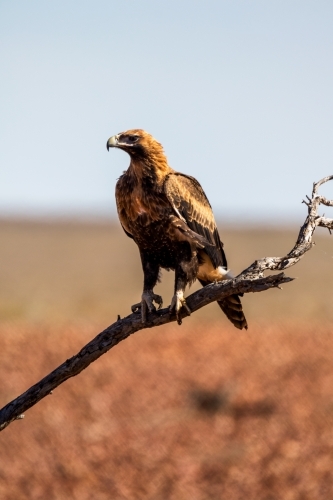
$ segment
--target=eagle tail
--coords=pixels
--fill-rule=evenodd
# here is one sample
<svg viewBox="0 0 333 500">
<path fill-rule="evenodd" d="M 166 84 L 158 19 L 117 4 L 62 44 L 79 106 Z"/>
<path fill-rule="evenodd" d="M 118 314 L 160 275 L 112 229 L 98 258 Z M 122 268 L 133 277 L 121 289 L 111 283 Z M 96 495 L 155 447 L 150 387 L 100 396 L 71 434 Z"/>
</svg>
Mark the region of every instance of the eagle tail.
<svg viewBox="0 0 333 500">
<path fill-rule="evenodd" d="M 235 294 L 229 296 L 222 300 L 217 302 L 219 306 L 228 318 L 233 324 L 236 328 L 241 329 L 248 329 L 248 325 L 243 310 L 241 302 L 239 295 Z"/>
<path fill-rule="evenodd" d="M 233 294 L 220 301 L 217 301 L 218 304 L 227 317 L 233 324 L 236 328 L 241 329 L 248 329 L 248 325 L 243 311 L 242 304 L 240 298 L 243 294 L 239 295 L 237 294 Z M 210 283 L 200 279 L 199 280 L 202 286 L 206 286 Z"/>
</svg>

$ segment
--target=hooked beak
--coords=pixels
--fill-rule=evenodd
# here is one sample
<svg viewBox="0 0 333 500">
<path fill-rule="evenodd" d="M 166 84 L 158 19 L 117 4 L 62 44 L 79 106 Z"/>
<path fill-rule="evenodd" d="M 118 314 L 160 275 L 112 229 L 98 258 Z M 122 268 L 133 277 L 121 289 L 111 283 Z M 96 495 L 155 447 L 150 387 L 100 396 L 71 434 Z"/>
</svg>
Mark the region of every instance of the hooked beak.
<svg viewBox="0 0 333 500">
<path fill-rule="evenodd" d="M 114 136 L 110 137 L 107 142 L 106 147 L 108 151 L 110 147 L 117 147 L 118 143 L 119 134 Z"/>
</svg>

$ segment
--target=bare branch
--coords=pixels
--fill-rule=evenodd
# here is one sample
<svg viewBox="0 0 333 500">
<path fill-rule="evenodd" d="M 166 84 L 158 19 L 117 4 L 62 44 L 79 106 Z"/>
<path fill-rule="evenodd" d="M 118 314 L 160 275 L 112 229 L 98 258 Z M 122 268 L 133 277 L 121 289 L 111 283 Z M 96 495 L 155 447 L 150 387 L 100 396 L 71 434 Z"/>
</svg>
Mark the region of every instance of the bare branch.
<svg viewBox="0 0 333 500">
<path fill-rule="evenodd" d="M 333 200 L 329 200 L 317 194 L 319 187 L 326 182 L 333 179 L 333 176 L 328 176 L 313 184 L 312 198 L 307 197 L 310 202 L 304 202 L 308 207 L 308 216 L 300 230 L 295 246 L 285 257 L 268 257 L 258 260 L 242 272 L 237 278 L 243 279 L 246 278 L 256 279 L 256 277 L 262 277 L 265 270 L 278 271 L 282 271 L 296 264 L 307 251 L 313 246 L 312 237 L 316 227 L 324 227 L 329 229 L 333 229 L 333 219 L 318 216 L 317 210 L 320 204 L 328 206 L 333 206 Z"/>
<path fill-rule="evenodd" d="M 216 300 L 221 300 L 229 295 L 254 292 L 261 292 L 273 288 L 281 288 L 281 284 L 290 282 L 293 278 L 288 277 L 282 272 L 278 274 L 264 277 L 264 270 L 277 271 L 282 271 L 297 263 L 301 258 L 313 246 L 312 237 L 317 226 L 333 229 L 333 219 L 318 216 L 317 212 L 319 205 L 333 206 L 333 201 L 318 195 L 318 188 L 324 183 L 333 179 L 333 176 L 328 176 L 313 185 L 312 198 L 308 198 L 309 202 L 305 202 L 308 206 L 308 215 L 305 222 L 301 228 L 294 248 L 284 257 L 266 257 L 256 261 L 239 274 L 236 278 L 208 285 L 188 297 L 186 302 L 192 313 Z M 140 314 L 132 314 L 122 319 L 118 316 L 118 320 L 99 334 L 81 349 L 79 353 L 66 361 L 20 396 L 13 400 L 0 410 L 0 430 L 4 429 L 13 421 L 24 417 L 23 413 L 53 391 L 57 387 L 68 379 L 77 375 L 107 351 L 132 334 L 142 329 L 155 327 L 175 321 L 175 315 L 170 315 L 168 307 L 150 314 L 146 323 L 142 324 Z"/>
</svg>

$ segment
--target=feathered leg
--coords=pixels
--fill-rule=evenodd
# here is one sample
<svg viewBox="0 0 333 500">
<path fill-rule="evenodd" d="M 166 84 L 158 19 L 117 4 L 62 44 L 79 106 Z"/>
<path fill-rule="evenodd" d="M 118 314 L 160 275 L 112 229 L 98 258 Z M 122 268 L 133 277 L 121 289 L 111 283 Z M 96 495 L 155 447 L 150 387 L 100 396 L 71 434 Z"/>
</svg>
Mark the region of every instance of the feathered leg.
<svg viewBox="0 0 333 500">
<path fill-rule="evenodd" d="M 143 291 L 140 303 L 134 304 L 131 308 L 133 312 L 138 312 L 141 308 L 141 315 L 142 323 L 145 323 L 147 318 L 147 311 L 152 312 L 156 310 L 156 308 L 153 302 L 155 302 L 159 305 L 158 309 L 162 308 L 163 302 L 162 297 L 158 295 L 154 294 L 153 290 L 158 280 L 160 266 L 154 259 L 153 257 L 148 254 L 144 252 L 140 252 L 142 264 L 144 275 L 144 284 Z"/>
<path fill-rule="evenodd" d="M 181 267 L 182 266 L 178 266 L 175 271 L 175 292 L 171 302 L 170 309 L 170 313 L 175 312 L 178 324 L 180 325 L 182 324 L 182 320 L 180 312 L 183 307 L 189 316 L 192 313 L 187 305 L 184 297 L 184 293 L 186 286 L 188 282 L 187 275 Z"/>
</svg>

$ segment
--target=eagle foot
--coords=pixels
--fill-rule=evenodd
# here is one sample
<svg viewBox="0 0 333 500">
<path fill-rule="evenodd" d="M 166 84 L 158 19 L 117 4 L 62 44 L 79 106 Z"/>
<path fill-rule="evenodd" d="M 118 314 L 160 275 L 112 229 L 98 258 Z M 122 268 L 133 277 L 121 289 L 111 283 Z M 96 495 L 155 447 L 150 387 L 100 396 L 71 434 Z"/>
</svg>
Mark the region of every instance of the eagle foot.
<svg viewBox="0 0 333 500">
<path fill-rule="evenodd" d="M 158 304 L 158 309 L 161 309 L 163 302 L 162 297 L 156 294 L 154 294 L 152 290 L 145 290 L 142 294 L 141 302 L 131 306 L 132 313 L 139 313 L 141 310 L 141 317 L 142 323 L 146 323 L 147 317 L 147 309 L 150 313 L 156 311 L 156 306 L 152 303 L 154 302 Z"/>
<path fill-rule="evenodd" d="M 183 291 L 177 291 L 173 296 L 169 310 L 171 315 L 174 312 L 176 315 L 177 322 L 180 326 L 182 323 L 181 311 L 183 307 L 189 317 L 191 315 L 191 311 L 186 302 Z"/>
</svg>

